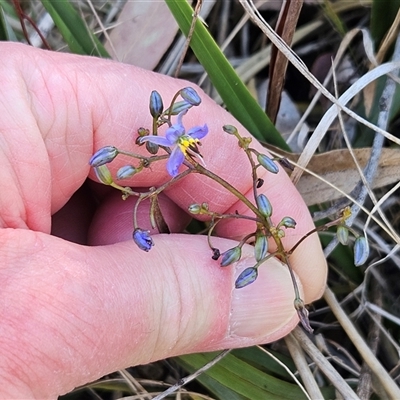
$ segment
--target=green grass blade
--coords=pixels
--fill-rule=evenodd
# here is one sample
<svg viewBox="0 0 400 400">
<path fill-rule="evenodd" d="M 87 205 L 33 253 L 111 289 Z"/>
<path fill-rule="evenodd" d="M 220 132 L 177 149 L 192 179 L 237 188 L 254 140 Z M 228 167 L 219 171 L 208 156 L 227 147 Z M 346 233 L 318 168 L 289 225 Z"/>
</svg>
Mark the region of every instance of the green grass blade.
<svg viewBox="0 0 400 400">
<path fill-rule="evenodd" d="M 43 5 L 49 13 L 69 47 L 71 51 L 77 54 L 90 55 L 108 58 L 110 57 L 108 53 L 95 35 L 89 31 L 85 23 L 79 14 L 68 0 L 59 1 L 51 0 L 42 0 Z"/>
<path fill-rule="evenodd" d="M 196 27 L 191 42 L 191 47 L 199 61 L 203 66 L 207 72 L 210 79 L 216 89 L 230 112 L 259 140 L 264 141 L 288 151 L 291 151 L 285 141 L 254 98 L 240 79 L 231 65 L 225 57 L 207 30 L 201 22 L 197 20 Z M 175 18 L 182 32 L 187 35 L 191 24 L 193 11 L 189 4 L 185 1 L 171 0 L 165 0 Z"/>
<path fill-rule="evenodd" d="M 228 354 L 214 366 L 199 377 L 198 380 L 212 392 L 221 399 L 250 399 L 255 400 L 267 399 L 271 400 L 278 399 L 298 400 L 306 398 L 304 394 L 298 386 L 266 374 L 248 363 L 240 359 L 232 354 Z M 217 353 L 203 353 L 182 356 L 176 359 L 177 363 L 186 369 L 191 372 L 201 367 L 214 358 Z"/>
<path fill-rule="evenodd" d="M 6 14 L 5 8 L 8 6 L 9 9 L 9 5 L 5 3 L 2 1 L 0 1 L 0 41 L 18 41 L 18 40 L 15 33 L 12 28 L 7 19 Z"/>
</svg>

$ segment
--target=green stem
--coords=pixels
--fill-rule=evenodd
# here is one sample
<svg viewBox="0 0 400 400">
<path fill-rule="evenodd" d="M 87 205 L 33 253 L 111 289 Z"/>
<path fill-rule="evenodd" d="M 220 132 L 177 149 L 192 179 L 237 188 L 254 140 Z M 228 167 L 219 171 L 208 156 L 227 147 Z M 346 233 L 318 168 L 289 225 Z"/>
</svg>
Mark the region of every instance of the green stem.
<svg viewBox="0 0 400 400">
<path fill-rule="evenodd" d="M 223 179 L 202 166 L 196 162 L 194 165 L 196 171 L 201 174 L 206 176 L 215 181 L 225 188 L 233 194 L 249 208 L 261 221 L 265 221 L 264 217 L 259 211 L 257 207 L 252 203 L 239 191 L 233 186 Z"/>
</svg>

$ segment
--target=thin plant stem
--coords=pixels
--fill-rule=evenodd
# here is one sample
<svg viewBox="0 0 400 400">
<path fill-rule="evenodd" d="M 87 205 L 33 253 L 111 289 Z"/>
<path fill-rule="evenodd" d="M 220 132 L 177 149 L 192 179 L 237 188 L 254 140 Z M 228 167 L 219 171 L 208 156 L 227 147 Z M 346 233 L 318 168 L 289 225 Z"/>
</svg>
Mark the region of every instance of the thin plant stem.
<svg viewBox="0 0 400 400">
<path fill-rule="evenodd" d="M 178 390 L 185 385 L 195 379 L 203 373 L 209 369 L 217 363 L 228 354 L 232 350 L 228 349 L 218 354 L 216 357 L 199 369 L 192 374 L 186 377 L 181 379 L 174 385 L 162 393 L 153 398 L 153 400 L 161 400 Z"/>
</svg>

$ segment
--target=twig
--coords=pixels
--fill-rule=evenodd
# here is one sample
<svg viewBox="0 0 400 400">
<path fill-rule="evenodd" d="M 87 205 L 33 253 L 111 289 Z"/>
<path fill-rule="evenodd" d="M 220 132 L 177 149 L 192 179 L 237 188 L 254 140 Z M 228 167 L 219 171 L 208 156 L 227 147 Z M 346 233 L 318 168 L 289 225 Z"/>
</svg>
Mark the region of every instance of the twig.
<svg viewBox="0 0 400 400">
<path fill-rule="evenodd" d="M 357 202 L 352 205 L 351 210 L 351 215 L 346 222 L 347 227 L 352 225 L 360 210 L 360 205 L 364 204 L 366 198 L 368 193 L 371 192 L 371 198 L 375 198 L 368 186 L 371 184 L 376 174 L 378 168 L 379 160 L 385 137 L 376 132 L 371 151 L 371 156 L 362 174 L 361 172 L 361 180 L 352 192 L 352 194 L 356 193 L 355 197 Z M 396 88 L 395 82 L 388 76 L 380 101 L 380 113 L 379 111 L 377 126 L 382 129 L 387 129 L 389 118 L 389 114 L 392 104 Z M 337 237 L 334 237 L 325 249 L 325 256 L 328 256 L 336 247 L 338 243 Z M 393 57 L 393 61 L 400 60 L 400 40 L 397 40 Z M 347 136 L 345 135 L 345 139 L 347 140 Z M 348 146 L 350 149 L 350 145 L 348 142 Z"/>
<path fill-rule="evenodd" d="M 193 14 L 192 19 L 191 25 L 189 30 L 185 44 L 185 46 L 181 54 L 174 76 L 176 79 L 179 75 L 180 70 L 183 64 L 184 59 L 188 50 L 190 43 L 195 27 L 201 8 L 203 0 L 197 0 L 197 3 Z"/>
<path fill-rule="evenodd" d="M 357 389 L 357 393 L 361 399 L 369 399 L 371 395 L 372 391 L 372 375 L 370 367 L 363 360 L 363 363 Z M 373 313 L 375 318 L 371 318 L 370 323 L 371 326 L 368 334 L 367 343 L 374 355 L 376 356 L 377 351 L 380 339 L 380 324 L 382 317 L 377 314 Z M 372 285 L 372 295 L 376 303 L 381 307 L 382 301 L 382 294 L 380 290 L 377 285 Z"/>
<path fill-rule="evenodd" d="M 313 375 L 305 358 L 305 355 L 303 351 L 296 340 L 293 335 L 290 334 L 285 337 L 285 342 L 287 346 L 293 360 L 295 364 L 308 393 L 306 394 L 308 398 L 315 400 L 322 399 L 323 396 L 317 384 Z"/>
<path fill-rule="evenodd" d="M 232 350 L 228 349 L 223 351 L 219 354 L 216 357 L 199 369 L 192 374 L 186 377 L 181 379 L 174 385 L 162 393 L 153 398 L 153 400 L 162 400 L 170 394 L 180 389 L 180 388 L 196 378 L 209 369 L 217 363 L 228 354 Z"/>
<path fill-rule="evenodd" d="M 350 319 L 341 307 L 334 294 L 329 288 L 326 288 L 324 295 L 324 299 L 328 304 L 331 310 L 350 339 L 359 352 L 365 362 L 371 369 L 391 399 L 400 399 L 400 390 L 389 374 L 375 356 L 356 329 Z"/>
<path fill-rule="evenodd" d="M 332 365 L 331 365 L 305 333 L 300 327 L 296 327 L 291 333 L 301 346 L 315 363 L 318 367 L 330 381 L 332 384 L 341 394 L 346 400 L 360 400 L 356 394 L 342 377 Z"/>
</svg>

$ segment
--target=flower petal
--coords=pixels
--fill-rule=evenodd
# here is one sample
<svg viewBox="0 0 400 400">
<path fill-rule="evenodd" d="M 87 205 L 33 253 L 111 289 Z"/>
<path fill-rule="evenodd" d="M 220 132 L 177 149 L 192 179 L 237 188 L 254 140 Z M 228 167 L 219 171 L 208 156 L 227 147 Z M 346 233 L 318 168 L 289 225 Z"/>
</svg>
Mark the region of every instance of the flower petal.
<svg viewBox="0 0 400 400">
<path fill-rule="evenodd" d="M 185 109 L 179 113 L 177 117 L 177 125 L 183 126 L 181 127 L 184 129 L 182 121 L 183 116 L 188 112 L 188 109 Z"/>
<path fill-rule="evenodd" d="M 142 137 L 139 139 L 140 143 L 150 142 L 151 143 L 163 146 L 167 146 L 167 147 L 171 146 L 174 142 L 171 143 L 166 137 L 162 137 L 154 135 L 148 135 L 150 136 L 146 136 Z"/>
<path fill-rule="evenodd" d="M 174 124 L 166 130 L 165 136 L 171 145 L 174 144 L 176 144 L 179 138 L 180 137 L 185 134 L 185 130 L 183 126 L 178 124 Z"/>
<path fill-rule="evenodd" d="M 175 147 L 172 152 L 168 160 L 167 165 L 167 170 L 169 174 L 173 177 L 177 176 L 179 172 L 179 168 L 182 164 L 184 160 L 184 155 L 180 149 L 179 147 Z"/>
<path fill-rule="evenodd" d="M 196 126 L 190 129 L 188 129 L 190 130 L 186 133 L 194 139 L 201 139 L 207 135 L 208 133 L 208 127 L 206 124 L 202 127 L 200 126 Z"/>
</svg>

